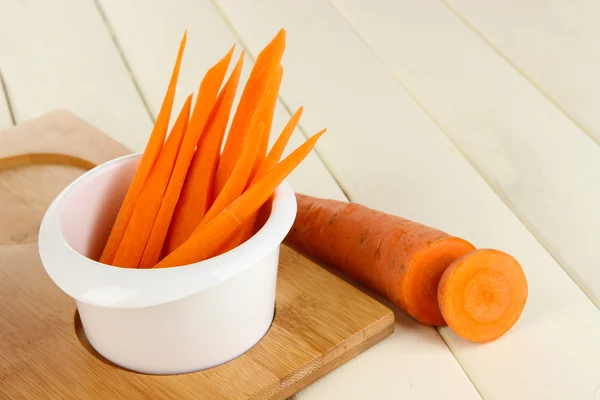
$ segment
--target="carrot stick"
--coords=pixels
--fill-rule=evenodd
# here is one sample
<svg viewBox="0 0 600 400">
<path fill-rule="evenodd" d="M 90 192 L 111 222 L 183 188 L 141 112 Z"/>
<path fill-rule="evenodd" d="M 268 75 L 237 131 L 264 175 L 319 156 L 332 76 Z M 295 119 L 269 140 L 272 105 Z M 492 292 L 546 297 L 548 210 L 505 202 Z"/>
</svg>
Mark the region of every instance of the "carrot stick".
<svg viewBox="0 0 600 400">
<path fill-rule="evenodd" d="M 202 134 L 188 173 L 170 225 L 163 252 L 168 255 L 188 238 L 203 218 L 211 205 L 214 176 L 217 166 L 221 147 L 239 80 L 244 58 L 243 51 L 232 73 L 220 94 L 205 128 L 206 132 Z"/>
<path fill-rule="evenodd" d="M 488 342 L 501 336 L 509 330 L 516 322 L 520 316 L 527 300 L 528 291 L 527 280 L 519 263 L 511 256 L 498 250 L 482 249 L 467 254 L 452 263 L 442 276 L 438 289 L 438 299 L 442 314 L 449 326 L 456 334 L 465 339 L 474 342 Z"/>
<path fill-rule="evenodd" d="M 292 116 L 284 128 L 263 162 L 260 168 L 254 177 L 252 183 L 261 178 L 272 168 L 279 162 L 290 138 L 296 127 L 303 113 L 303 107 L 300 107 Z"/>
<path fill-rule="evenodd" d="M 217 197 L 207 213 L 200 223 L 193 232 L 197 231 L 209 222 L 215 217 L 237 198 L 241 195 L 247 185 L 252 166 L 256 157 L 260 143 L 262 134 L 264 130 L 264 123 L 261 122 L 250 135 L 249 140 L 242 153 L 231 175 L 223 189 Z"/>
<path fill-rule="evenodd" d="M 261 178 L 277 164 L 280 160 L 287 144 L 292 134 L 298 123 L 303 111 L 301 106 L 292 116 L 284 128 L 257 172 L 252 179 L 251 184 Z M 220 253 L 226 252 L 238 246 L 250 238 L 254 234 L 257 216 L 257 212 L 256 214 L 243 224 L 243 225 L 227 242 Z"/>
<path fill-rule="evenodd" d="M 141 192 L 113 261 L 113 265 L 128 268 L 137 268 L 149 237 L 172 173 L 175 162 L 187 127 L 191 106 L 192 94 L 187 99 L 159 156 Z"/>
<path fill-rule="evenodd" d="M 316 198 L 297 194 L 298 210 L 297 218 L 287 238 L 288 242 L 339 269 L 391 301 L 417 320 L 428 325 L 446 325 L 438 306 L 437 287 L 442 274 L 451 262 L 475 249 L 469 242 L 429 227 L 356 204 Z"/>
<path fill-rule="evenodd" d="M 164 197 L 138 268 L 151 268 L 159 259 L 172 217 L 175 208 L 197 145 L 211 111 L 216 101 L 218 93 L 228 68 L 234 48 L 232 47 L 228 53 L 216 64 L 208 70 L 201 83 L 198 91 L 197 100 L 182 144 Z"/>
<path fill-rule="evenodd" d="M 281 183 L 298 165 L 310 152 L 325 131 L 324 130 L 313 136 L 272 169 L 262 178 L 248 188 L 243 194 L 230 204 L 213 219 L 203 227 L 195 232 L 191 237 L 168 256 L 155 266 L 161 268 L 186 265 L 192 263 L 201 261 L 214 256 L 227 240 L 243 222 L 257 211 L 269 198 Z"/>
<path fill-rule="evenodd" d="M 285 30 L 281 29 L 276 36 L 259 54 L 241 96 L 219 163 L 215 179 L 215 195 L 219 194 L 231 174 L 244 147 L 248 132 L 259 104 L 264 95 L 268 82 L 275 73 L 280 64 L 285 47 Z"/>
<path fill-rule="evenodd" d="M 183 54 L 185 48 L 187 37 L 185 32 L 180 44 L 176 61 L 166 93 L 151 134 L 125 198 L 122 204 L 100 259 L 100 262 L 106 264 L 112 264 L 124 234 L 135 205 L 137 201 L 163 146 L 169 123 Z"/>
<path fill-rule="evenodd" d="M 258 153 L 254 163 L 250 177 L 249 183 L 252 181 L 265 158 L 267 153 L 270 136 L 271 128 L 273 120 L 274 112 L 283 75 L 283 68 L 279 66 L 272 78 L 269 80 L 263 101 L 261 101 L 255 118 L 258 118 L 258 120 L 264 122 L 265 126 L 261 139 Z"/>
</svg>

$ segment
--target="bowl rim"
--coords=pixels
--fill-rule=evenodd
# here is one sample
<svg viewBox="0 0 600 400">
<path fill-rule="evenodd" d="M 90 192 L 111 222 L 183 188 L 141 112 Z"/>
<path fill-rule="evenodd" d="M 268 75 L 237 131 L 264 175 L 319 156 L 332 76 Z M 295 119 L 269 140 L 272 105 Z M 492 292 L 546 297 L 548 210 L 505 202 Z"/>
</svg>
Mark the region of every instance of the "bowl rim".
<svg viewBox="0 0 600 400">
<path fill-rule="evenodd" d="M 160 269 L 127 269 L 100 263 L 85 256 L 73 249 L 66 239 L 62 229 L 61 218 L 66 211 L 66 201 L 77 187 L 117 168 L 121 168 L 141 157 L 141 153 L 135 153 L 111 160 L 92 169 L 83 174 L 61 191 L 50 205 L 43 218 L 39 234 L 39 251 L 43 266 L 50 277 L 63 291 L 78 301 L 97 306 L 113 308 L 131 308 L 146 307 L 170 302 L 184 298 L 223 283 L 251 268 L 275 251 L 279 252 L 279 247 L 292 225 L 296 215 L 297 207 L 295 195 L 289 184 L 285 181 L 276 189 L 273 196 L 271 212 L 263 226 L 249 239 L 239 246 L 225 253 L 207 260 L 182 266 Z"/>
</svg>

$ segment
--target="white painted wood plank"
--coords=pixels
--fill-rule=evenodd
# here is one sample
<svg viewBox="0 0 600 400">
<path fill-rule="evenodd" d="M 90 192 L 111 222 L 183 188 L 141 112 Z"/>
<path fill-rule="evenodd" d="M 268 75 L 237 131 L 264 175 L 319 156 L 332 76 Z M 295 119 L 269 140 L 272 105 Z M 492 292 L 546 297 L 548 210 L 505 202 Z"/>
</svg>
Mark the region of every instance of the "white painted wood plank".
<svg viewBox="0 0 600 400">
<path fill-rule="evenodd" d="M 152 127 L 152 123 L 92 0 L 58 0 L 49 2 L 44 0 L 16 1 L 0 1 L 0 68 L 10 92 L 13 109 L 17 122 L 35 117 L 58 108 L 66 108 L 99 128 L 132 149 L 139 150 L 143 149 Z"/>
<path fill-rule="evenodd" d="M 302 123 L 310 131 L 323 124 L 331 128 L 316 147 L 351 198 L 373 207 L 427 223 L 471 240 L 478 246 L 502 249 L 514 255 L 522 264 L 529 280 L 530 297 L 521 319 L 510 333 L 495 342 L 483 345 L 466 344 L 446 328 L 440 331 L 484 398 L 589 398 L 598 385 L 600 346 L 600 313 L 438 128 L 412 100 L 389 72 L 351 30 L 345 20 L 327 3 L 321 1 L 265 0 L 250 3 L 236 0 L 218 0 L 219 5 L 254 52 L 282 25 L 288 30 L 287 79 L 282 88 L 282 99 L 293 108 L 303 103 L 312 111 Z M 457 385 L 456 376 L 440 376 L 440 366 L 451 367 L 438 343 L 428 338 L 425 329 L 400 327 L 398 334 L 432 344 L 427 350 L 412 348 L 409 342 L 395 347 L 391 345 L 372 359 L 360 358 L 304 392 L 318 398 L 331 398 L 338 393 L 340 398 L 366 398 L 407 397 L 411 395 L 404 377 L 411 376 L 414 398 L 466 398 L 474 396 L 464 384 Z M 394 50 L 404 55 L 405 41 L 420 42 L 420 36 L 434 37 L 448 25 L 428 26 L 429 32 L 422 32 L 418 25 L 426 25 L 420 17 L 436 10 L 424 11 L 419 2 L 404 1 L 401 10 L 382 9 L 379 2 L 366 2 L 359 12 L 375 19 L 374 24 L 403 26 L 404 32 L 390 36 L 398 41 Z M 445 91 L 441 82 L 430 82 L 440 95 L 460 105 L 461 91 Z M 447 44 L 450 60 L 437 60 L 440 67 L 462 59 L 458 44 Z M 414 58 L 440 49 L 443 44 L 431 44 L 410 55 Z M 412 59 L 408 56 L 404 63 L 416 70 Z M 374 347 L 373 354 L 384 349 L 383 345 Z M 385 382 L 376 379 L 379 374 L 386 376 Z M 377 380 L 377 388 L 370 385 L 371 379 Z M 523 157 L 532 150 L 522 148 Z M 515 171 L 505 169 L 509 175 Z"/>
<path fill-rule="evenodd" d="M 9 107 L 8 100 L 5 94 L 9 91 L 4 85 L 3 81 L 0 70 L 0 129 L 6 129 L 12 126 L 12 120 Z"/>
<path fill-rule="evenodd" d="M 172 65 L 172 56 L 177 50 L 178 44 L 184 31 L 188 29 L 188 39 L 178 87 L 177 103 L 181 105 L 189 93 L 197 93 L 198 86 L 206 70 L 220 59 L 237 40 L 226 25 L 220 14 L 210 2 L 189 0 L 179 1 L 175 4 L 166 0 L 149 2 L 142 0 L 101 0 L 100 4 L 111 26 L 143 93 L 155 115 L 158 111 L 163 98 Z M 296 191 L 338 199 L 346 199 L 342 191 L 314 152 L 292 174 L 288 180 Z M 279 103 L 276 108 L 272 133 L 273 142 L 289 118 L 289 114 Z M 244 62 L 244 66 L 237 98 L 241 93 L 242 84 L 246 81 L 252 66 L 252 59 L 247 56 Z M 296 131 L 292 137 L 286 150 L 287 154 L 305 140 L 300 131 Z M 236 60 L 242 47 L 238 43 L 234 60 Z"/>
<path fill-rule="evenodd" d="M 475 34 L 439 0 L 425 0 L 415 6 L 408 0 L 379 2 L 375 5 L 359 0 L 338 0 L 339 4 L 361 33 L 413 95 L 417 98 L 488 181 L 511 206 L 585 292 L 600 307 L 600 261 L 597 256 L 598 228 L 600 224 L 600 185 L 593 183 L 600 182 L 600 148 L 569 119 Z"/>
<path fill-rule="evenodd" d="M 409 398 L 414 394 L 421 398 L 439 398 L 448 391 L 461 395 L 463 399 L 478 398 L 477 394 L 435 330 L 420 326 L 404 316 L 399 316 L 396 334 L 299 394 L 301 399 L 341 399 L 364 398 L 368 394 L 373 398 L 384 398 L 391 394 Z M 226 51 L 235 39 L 218 12 L 210 2 L 193 0 L 179 1 L 175 7 L 166 0 L 153 2 L 102 0 L 101 4 L 114 30 L 135 75 L 139 77 L 140 87 L 154 110 L 158 107 L 163 88 L 163 82 L 157 82 L 149 68 L 168 68 L 161 66 L 163 55 L 170 53 L 176 45 L 183 29 L 188 28 L 188 42 L 182 74 L 183 92 L 195 90 L 203 71 Z M 343 195 L 319 160 L 311 155 L 290 178 L 292 186 L 297 190 L 323 197 L 343 198 Z M 295 61 L 286 55 L 283 60 L 284 72 L 283 86 L 293 77 L 287 73 L 294 69 Z M 289 116 L 278 104 L 274 126 L 275 132 L 280 129 Z M 311 118 L 322 113 L 316 105 L 306 103 L 304 118 Z M 278 29 L 270 27 L 267 36 L 258 44 L 262 48 Z M 297 131 L 288 150 L 297 146 L 304 139 Z M 310 125 L 309 134 L 327 125 L 329 121 L 322 120 L 321 124 Z M 250 69 L 250 60 L 246 60 L 245 79 Z M 291 41 L 287 51 L 291 51 L 299 43 Z M 259 47 L 252 46 L 250 50 L 255 56 Z M 355 376 L 349 380 L 348 371 L 355 371 Z M 159 31 L 155 29 L 158 23 L 165 27 Z M 135 18 L 143 12 L 144 19 Z M 154 65 L 150 67 L 148 60 L 154 60 Z M 383 358 L 384 366 L 377 367 Z M 431 385 L 432 378 L 436 381 L 437 385 Z"/>
<path fill-rule="evenodd" d="M 548 1 L 539 1 L 447 0 L 448 4 L 491 43 L 545 93 L 563 109 L 586 131 L 600 143 L 600 115 L 598 111 L 600 103 L 600 48 L 598 44 L 600 37 L 600 26 L 597 19 L 600 14 L 600 3 L 596 0 Z"/>
</svg>

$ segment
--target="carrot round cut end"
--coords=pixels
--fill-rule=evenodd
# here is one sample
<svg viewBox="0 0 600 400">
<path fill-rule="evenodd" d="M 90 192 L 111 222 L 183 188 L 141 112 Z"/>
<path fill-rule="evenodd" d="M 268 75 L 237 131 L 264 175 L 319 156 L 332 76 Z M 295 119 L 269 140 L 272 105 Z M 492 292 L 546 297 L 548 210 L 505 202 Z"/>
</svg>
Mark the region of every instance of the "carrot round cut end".
<svg viewBox="0 0 600 400">
<path fill-rule="evenodd" d="M 442 315 L 452 330 L 459 336 L 467 340 L 480 343 L 492 341 L 506 333 L 517 321 L 521 314 L 527 300 L 528 288 L 525 275 L 519 263 L 511 256 L 498 250 L 482 249 L 470 253 L 455 261 L 444 273 L 438 287 L 438 300 Z"/>
<path fill-rule="evenodd" d="M 445 270 L 456 260 L 476 249 L 473 245 L 467 241 L 457 237 L 445 237 L 435 241 L 415 254 L 406 265 L 407 273 L 405 290 L 406 296 L 406 308 L 408 313 L 421 323 L 432 326 L 445 326 L 446 324 L 439 307 L 438 296 L 438 285 Z"/>
</svg>

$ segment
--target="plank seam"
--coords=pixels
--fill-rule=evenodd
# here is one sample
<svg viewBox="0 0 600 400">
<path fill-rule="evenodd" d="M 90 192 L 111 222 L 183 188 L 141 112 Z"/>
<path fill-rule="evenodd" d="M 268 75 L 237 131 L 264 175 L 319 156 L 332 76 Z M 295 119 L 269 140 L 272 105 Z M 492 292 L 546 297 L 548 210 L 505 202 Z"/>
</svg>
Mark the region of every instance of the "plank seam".
<svg viewBox="0 0 600 400">
<path fill-rule="evenodd" d="M 600 139 L 598 139 L 582 125 L 548 92 L 513 61 L 490 39 L 481 32 L 477 27 L 472 20 L 471 20 L 465 15 L 449 0 L 441 0 L 447 8 L 472 31 L 480 38 L 496 53 L 500 56 L 518 73 L 522 76 L 539 92 L 552 103 L 557 110 L 563 114 L 580 130 L 597 144 L 600 145 Z"/>
<path fill-rule="evenodd" d="M 137 93 L 140 98 L 145 109 L 153 124 L 156 121 L 150 106 L 142 91 L 129 62 L 117 38 L 116 33 L 112 27 L 108 18 L 98 0 L 93 0 L 93 1 L 107 31 L 124 65 Z"/>
<path fill-rule="evenodd" d="M 215 0 L 211 0 L 211 2 L 217 11 L 221 16 L 226 25 L 234 36 L 245 50 L 247 55 L 255 63 L 255 57 L 249 49 L 249 47 L 243 39 L 241 35 Z M 313 151 L 319 160 L 325 167 L 338 187 L 339 187 L 346 199 L 352 201 L 346 189 L 342 183 L 337 177 L 333 169 L 326 161 L 315 146 Z M 283 107 L 290 117 L 294 113 L 289 106 L 284 100 L 281 95 L 278 95 L 278 101 Z M 306 140 L 311 136 L 306 131 L 301 122 L 299 122 L 297 127 Z"/>
<path fill-rule="evenodd" d="M 11 100 L 6 82 L 2 73 L 1 68 L 0 70 L 0 85 L 2 94 L 4 97 L 6 102 L 9 115 L 11 121 L 13 126 L 16 125 L 16 120 Z"/>
</svg>

